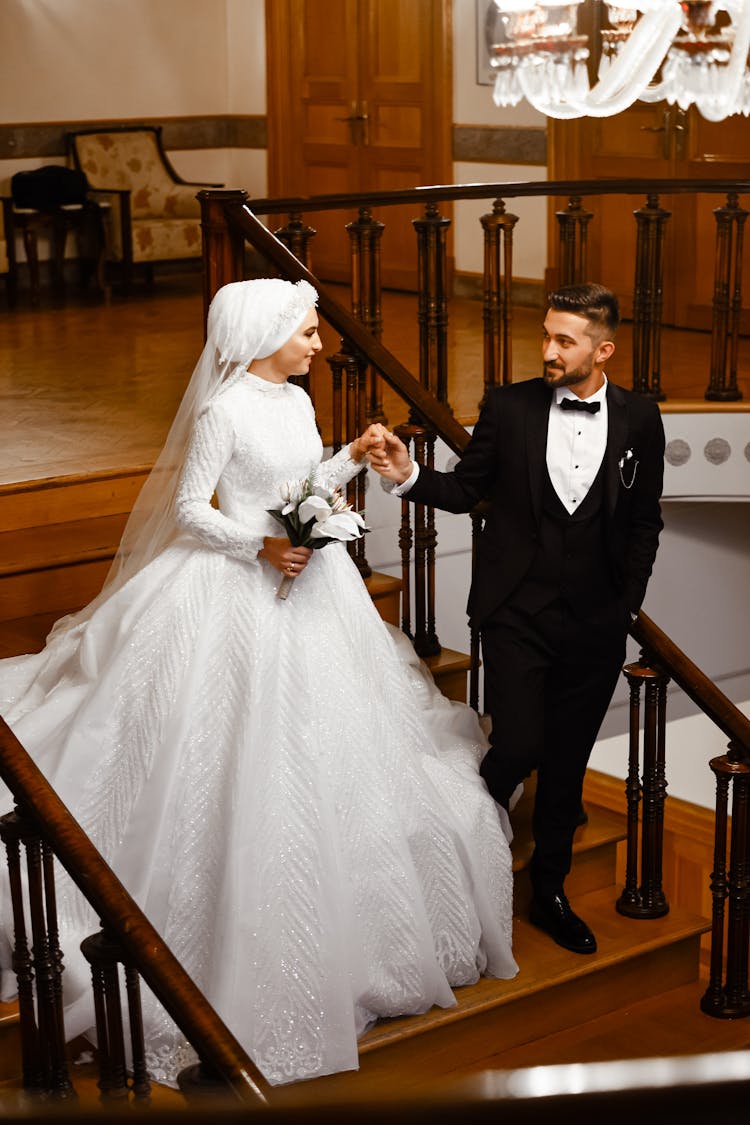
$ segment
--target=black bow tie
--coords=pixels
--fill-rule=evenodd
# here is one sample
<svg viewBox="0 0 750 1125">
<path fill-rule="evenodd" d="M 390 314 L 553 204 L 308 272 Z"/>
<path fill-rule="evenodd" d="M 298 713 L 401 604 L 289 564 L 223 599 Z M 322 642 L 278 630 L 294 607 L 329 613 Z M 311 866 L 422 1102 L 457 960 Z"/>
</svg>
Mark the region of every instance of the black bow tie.
<svg viewBox="0 0 750 1125">
<path fill-rule="evenodd" d="M 564 397 L 559 404 L 562 409 L 568 411 L 583 411 L 592 414 L 598 413 L 601 405 L 599 401 L 587 402 L 576 398 Z"/>
</svg>

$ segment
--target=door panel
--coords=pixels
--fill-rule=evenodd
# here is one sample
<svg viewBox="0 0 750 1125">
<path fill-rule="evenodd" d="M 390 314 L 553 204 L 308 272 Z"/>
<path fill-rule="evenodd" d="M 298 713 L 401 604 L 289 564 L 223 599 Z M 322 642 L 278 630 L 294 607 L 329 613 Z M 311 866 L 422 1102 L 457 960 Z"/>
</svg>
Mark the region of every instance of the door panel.
<svg viewBox="0 0 750 1125">
<path fill-rule="evenodd" d="M 637 104 L 614 118 L 549 123 L 552 132 L 550 178 L 613 179 L 637 178 L 692 179 L 750 178 L 750 120 L 736 116 L 717 123 L 707 122 L 693 107 L 686 115 L 672 106 Z M 715 208 L 725 204 L 725 196 L 675 195 L 660 197 L 659 204 L 671 214 L 666 227 L 664 250 L 664 322 L 683 327 L 710 328 L 714 277 L 716 237 Z M 632 315 L 636 233 L 632 212 L 645 203 L 645 197 L 611 197 L 588 198 L 585 206 L 595 214 L 589 229 L 589 273 L 618 291 L 625 317 Z M 750 280 L 750 238 L 744 238 L 743 277 Z M 746 281 L 743 317 L 750 323 L 750 287 Z M 750 196 L 739 202 L 750 209 Z"/>
<path fill-rule="evenodd" d="M 451 123 L 450 0 L 275 0 L 266 4 L 268 57 L 269 193 L 275 195 L 390 190 L 449 180 Z M 388 228 L 382 244 L 381 269 L 384 285 L 415 287 L 414 209 L 387 209 L 379 216 Z M 337 236 L 333 250 L 324 245 L 345 220 L 340 213 L 318 213 L 307 220 L 321 233 L 313 242 L 314 269 L 324 278 L 342 280 L 349 277 L 348 238 Z"/>
</svg>

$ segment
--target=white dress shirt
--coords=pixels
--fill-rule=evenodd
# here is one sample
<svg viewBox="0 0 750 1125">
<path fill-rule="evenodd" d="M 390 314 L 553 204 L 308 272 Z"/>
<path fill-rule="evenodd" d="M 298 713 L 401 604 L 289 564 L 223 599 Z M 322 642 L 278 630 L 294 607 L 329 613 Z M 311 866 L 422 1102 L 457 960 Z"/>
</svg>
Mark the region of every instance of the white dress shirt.
<svg viewBox="0 0 750 1125">
<path fill-rule="evenodd" d="M 587 494 L 600 468 L 606 447 L 608 418 L 606 397 L 607 381 L 605 376 L 603 386 L 592 395 L 580 401 L 601 403 L 597 414 L 580 411 L 565 411 L 559 406 L 563 398 L 577 398 L 568 387 L 556 388 L 550 408 L 547 434 L 546 461 L 548 472 L 555 491 L 569 514 L 573 514 Z"/>
<path fill-rule="evenodd" d="M 605 375 L 602 387 L 583 401 L 601 403 L 597 414 L 580 411 L 564 411 L 559 404 L 563 398 L 577 398 L 568 387 L 555 388 L 549 412 L 546 452 L 547 469 L 555 491 L 568 512 L 572 514 L 588 493 L 602 462 L 606 446 L 608 417 L 606 396 L 607 380 Z M 382 487 L 396 496 L 406 495 L 419 475 L 419 465 L 413 461 L 410 476 L 400 485 L 393 486 L 387 480 L 381 480 Z"/>
</svg>

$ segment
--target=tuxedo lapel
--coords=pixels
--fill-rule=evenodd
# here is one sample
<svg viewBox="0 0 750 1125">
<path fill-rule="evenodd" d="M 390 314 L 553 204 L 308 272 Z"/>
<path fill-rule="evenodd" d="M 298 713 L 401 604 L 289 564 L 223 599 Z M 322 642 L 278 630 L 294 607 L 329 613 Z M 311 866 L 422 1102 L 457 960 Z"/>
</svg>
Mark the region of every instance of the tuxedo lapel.
<svg viewBox="0 0 750 1125">
<path fill-rule="evenodd" d="M 611 517 L 616 505 L 620 483 L 620 471 L 619 462 L 625 451 L 627 440 L 627 413 L 625 396 L 617 385 L 608 382 L 607 392 L 608 430 L 605 457 L 605 489 L 607 512 Z"/>
<path fill-rule="evenodd" d="M 542 386 L 539 394 L 529 406 L 526 423 L 527 460 L 531 500 L 535 523 L 539 525 L 546 464 L 546 451 L 551 393 L 546 387 Z"/>
</svg>

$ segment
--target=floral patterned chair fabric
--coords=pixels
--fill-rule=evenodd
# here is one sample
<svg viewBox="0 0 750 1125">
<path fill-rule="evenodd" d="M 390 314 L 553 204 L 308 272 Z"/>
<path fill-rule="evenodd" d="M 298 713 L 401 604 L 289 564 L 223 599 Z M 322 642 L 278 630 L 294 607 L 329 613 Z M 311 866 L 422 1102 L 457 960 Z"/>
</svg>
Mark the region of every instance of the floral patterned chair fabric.
<svg viewBox="0 0 750 1125">
<path fill-rule="evenodd" d="M 200 207 L 195 195 L 199 189 L 220 185 L 184 182 L 172 167 L 162 147 L 160 129 L 149 125 L 104 131 L 82 131 L 68 134 L 69 149 L 74 165 L 86 174 L 90 188 L 90 196 L 110 202 L 107 238 L 109 259 L 123 263 L 126 282 L 135 264 L 201 257 Z"/>
</svg>

